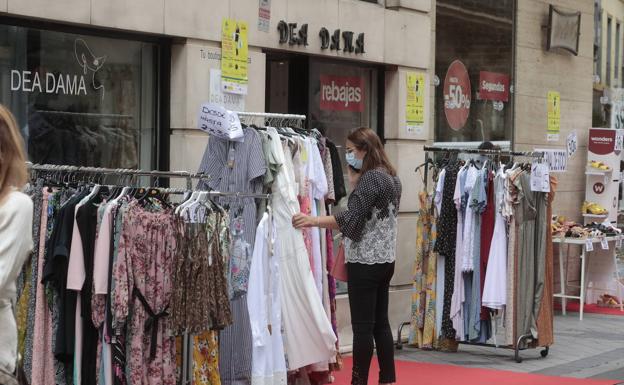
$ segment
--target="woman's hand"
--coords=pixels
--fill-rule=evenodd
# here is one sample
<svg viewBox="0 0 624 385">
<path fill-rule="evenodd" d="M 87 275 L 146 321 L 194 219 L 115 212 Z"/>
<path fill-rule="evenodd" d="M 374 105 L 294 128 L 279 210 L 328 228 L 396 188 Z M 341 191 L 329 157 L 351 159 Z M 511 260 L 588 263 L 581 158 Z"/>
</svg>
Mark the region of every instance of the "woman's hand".
<svg viewBox="0 0 624 385">
<path fill-rule="evenodd" d="M 309 227 L 311 227 L 317 225 L 316 220 L 316 218 L 311 217 L 307 215 L 300 213 L 299 214 L 295 214 L 292 219 L 292 226 L 298 229 Z"/>
</svg>

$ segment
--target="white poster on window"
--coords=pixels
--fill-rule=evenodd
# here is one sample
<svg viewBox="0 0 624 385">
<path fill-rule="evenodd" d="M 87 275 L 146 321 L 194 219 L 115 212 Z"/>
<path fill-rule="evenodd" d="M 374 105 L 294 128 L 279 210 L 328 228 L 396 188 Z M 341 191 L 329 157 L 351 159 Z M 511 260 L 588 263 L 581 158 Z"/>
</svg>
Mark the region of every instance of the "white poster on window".
<svg viewBox="0 0 624 385">
<path fill-rule="evenodd" d="M 243 95 L 228 93 L 223 93 L 221 85 L 221 69 L 210 69 L 210 89 L 209 102 L 220 105 L 231 111 L 245 111 L 245 99 Z"/>
</svg>

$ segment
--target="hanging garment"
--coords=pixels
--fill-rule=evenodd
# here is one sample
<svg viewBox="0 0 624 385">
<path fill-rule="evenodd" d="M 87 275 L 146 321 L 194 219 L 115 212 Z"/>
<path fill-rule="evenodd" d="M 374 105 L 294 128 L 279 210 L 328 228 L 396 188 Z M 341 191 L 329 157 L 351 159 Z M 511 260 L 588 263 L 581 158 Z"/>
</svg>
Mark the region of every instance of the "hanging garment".
<svg viewBox="0 0 624 385">
<path fill-rule="evenodd" d="M 546 231 L 549 225 L 546 216 L 546 198 L 545 193 L 531 191 L 530 175 L 524 172 L 515 180 L 514 184 L 518 190 L 519 198 L 519 205 L 517 211 L 519 227 L 518 242 L 519 249 L 518 258 L 518 294 L 516 303 L 517 337 L 530 334 L 534 338 L 538 338 L 537 325 L 537 320 L 544 290 L 546 247 Z"/>
<path fill-rule="evenodd" d="M 52 348 L 52 322 L 50 310 L 47 304 L 44 285 L 38 280 L 36 287 L 36 301 L 35 318 L 33 334 L 32 369 L 32 383 L 47 385 L 55 383 L 55 371 Z M 44 200 L 47 195 L 48 203 L 43 205 L 47 210 L 45 225 L 43 229 L 44 221 L 42 221 L 42 228 L 41 235 L 37 277 L 41 277 L 43 273 L 44 259 L 46 251 L 45 246 L 50 238 L 54 225 L 54 217 L 60 206 L 60 193 L 56 192 L 49 194 L 44 191 Z"/>
<path fill-rule="evenodd" d="M 47 228 L 47 222 L 49 195 L 48 188 L 41 187 L 40 204 L 35 204 L 40 212 L 38 220 L 33 220 L 33 227 L 39 228 L 34 233 L 33 241 L 38 240 L 34 243 L 34 251 L 31 258 L 30 281 L 30 285 L 28 297 L 28 313 L 24 341 L 24 345 L 23 366 L 26 379 L 28 383 L 32 383 L 32 360 L 35 344 L 33 340 L 34 326 L 37 312 L 31 310 L 36 308 L 36 291 L 39 280 L 38 273 L 38 264 L 42 254 L 45 252 L 45 232 Z M 36 219 L 37 215 L 33 218 Z"/>
<path fill-rule="evenodd" d="M 201 223 L 187 223 L 183 226 L 184 238 L 180 243 L 180 251 L 176 256 L 174 263 L 173 279 L 173 290 L 171 302 L 171 328 L 176 335 L 180 335 L 186 332 L 196 334 L 211 330 L 220 330 L 232 324 L 232 316 L 228 298 L 226 276 L 226 268 L 228 261 L 228 216 L 216 209 L 205 216 Z"/>
<path fill-rule="evenodd" d="M 168 314 L 172 289 L 173 262 L 176 258 L 178 239 L 183 239 L 179 229 L 178 218 L 169 210 L 150 212 L 140 206 L 137 201 L 133 201 L 125 214 L 119 247 L 119 254 L 114 268 L 115 282 L 113 310 L 118 322 L 127 321 L 128 363 L 126 371 L 129 383 L 133 385 L 161 384 L 175 385 L 175 341 L 168 331 L 164 319 Z"/>
<path fill-rule="evenodd" d="M 193 363 L 192 383 L 196 385 L 221 385 L 221 381 L 219 373 L 219 353 L 218 332 L 214 331 L 207 331 L 193 337 L 193 351 L 192 355 Z"/>
<path fill-rule="evenodd" d="M 549 346 L 554 343 L 553 318 L 553 301 L 554 285 L 553 281 L 554 277 L 553 272 L 554 266 L 552 233 L 549 228 L 546 233 L 547 237 L 546 242 L 546 249 L 545 272 L 544 292 L 542 298 L 541 306 L 537 321 L 538 337 L 537 346 Z M 550 191 L 547 195 L 547 209 L 546 218 L 552 218 L 552 207 L 558 182 L 556 176 L 550 175 Z"/>
<path fill-rule="evenodd" d="M 262 147 L 261 135 L 256 130 L 248 128 L 244 130 L 243 141 L 239 142 L 225 140 L 211 136 L 198 171 L 210 175 L 208 182 L 200 181 L 198 189 L 209 189 L 225 192 L 261 193 L 263 189 L 263 178 L 267 169 Z M 232 234 L 240 234 L 239 245 L 230 252 L 233 294 L 237 296 L 246 293 L 252 247 L 255 237 L 257 207 L 253 198 L 217 197 L 215 201 L 229 210 Z"/>
<path fill-rule="evenodd" d="M 265 213 L 257 229 L 249 283 L 248 306 L 253 337 L 252 366 L 252 385 L 286 385 L 286 366 L 281 326 L 282 325 L 281 314 L 279 251 L 275 247 L 275 231 L 269 215 Z"/>
<path fill-rule="evenodd" d="M 457 225 L 457 211 L 453 199 L 459 166 L 457 162 L 446 167 L 446 169 L 441 209 L 436 226 L 438 234 L 439 234 L 433 250 L 445 256 L 445 265 L 443 307 L 441 336 L 448 340 L 455 340 L 455 334 L 450 317 L 451 304 L 454 287 L 456 239 Z"/>
<path fill-rule="evenodd" d="M 490 321 L 490 316 L 489 309 L 482 304 L 482 299 L 487 271 L 491 246 L 493 241 L 495 222 L 495 202 L 494 179 L 492 173 L 488 171 L 485 177 L 487 201 L 482 217 L 481 231 L 480 266 L 480 287 L 481 317 L 481 321 Z"/>
<path fill-rule="evenodd" d="M 436 299 L 435 294 L 437 254 L 433 252 L 433 246 L 437 235 L 434 221 L 432 201 L 425 191 L 419 194 L 421 207 L 417 226 L 417 250 L 414 271 L 414 280 L 412 292 L 412 314 L 409 341 L 411 345 L 425 349 L 431 349 L 436 339 L 435 318 Z"/>
<path fill-rule="evenodd" d="M 465 338 L 464 327 L 464 316 L 463 305 L 465 301 L 465 292 L 462 268 L 463 264 L 462 258 L 455 258 L 454 282 L 453 291 L 451 302 L 450 315 L 453 327 L 456 333 L 456 339 L 462 342 Z M 467 167 L 462 167 L 458 173 L 454 192 L 453 199 L 457 213 L 456 255 L 463 255 L 463 231 L 467 200 L 464 194 L 464 188 L 466 177 Z"/>
<path fill-rule="evenodd" d="M 284 345 L 289 370 L 294 370 L 312 364 L 330 360 L 336 353 L 336 338 L 325 312 L 310 269 L 302 233 L 292 226 L 292 217 L 300 211 L 294 181 L 294 171 L 289 149 L 283 150 L 277 131 L 269 128 L 274 150 L 283 165 L 276 178 L 273 191 L 272 202 L 276 230 L 280 235 L 276 242 L 280 257 L 280 283 L 282 290 L 281 300 L 284 331 Z"/>
<path fill-rule="evenodd" d="M 501 310 L 505 308 L 507 296 L 507 244 L 508 238 L 506 230 L 506 223 L 503 215 L 502 208 L 504 197 L 504 186 L 506 177 L 502 166 L 497 173 L 494 181 L 495 203 L 495 223 L 494 232 L 490 249 L 482 299 L 483 306 L 496 310 Z"/>
</svg>

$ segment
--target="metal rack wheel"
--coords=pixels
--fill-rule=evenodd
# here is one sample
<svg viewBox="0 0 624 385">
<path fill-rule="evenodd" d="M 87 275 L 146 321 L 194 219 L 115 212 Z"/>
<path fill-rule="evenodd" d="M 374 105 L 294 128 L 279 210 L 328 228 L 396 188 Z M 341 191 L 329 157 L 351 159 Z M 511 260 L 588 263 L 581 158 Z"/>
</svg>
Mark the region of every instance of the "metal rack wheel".
<svg viewBox="0 0 624 385">
<path fill-rule="evenodd" d="M 405 326 L 409 326 L 410 324 L 410 322 L 404 322 L 400 324 L 397 331 L 397 338 L 396 342 L 395 347 L 397 350 L 402 350 L 403 346 L 402 339 L 402 331 Z"/>
<path fill-rule="evenodd" d="M 549 352 L 549 347 L 545 347 L 544 349 L 540 351 L 540 353 L 541 357 L 546 358 L 548 356 Z"/>
</svg>

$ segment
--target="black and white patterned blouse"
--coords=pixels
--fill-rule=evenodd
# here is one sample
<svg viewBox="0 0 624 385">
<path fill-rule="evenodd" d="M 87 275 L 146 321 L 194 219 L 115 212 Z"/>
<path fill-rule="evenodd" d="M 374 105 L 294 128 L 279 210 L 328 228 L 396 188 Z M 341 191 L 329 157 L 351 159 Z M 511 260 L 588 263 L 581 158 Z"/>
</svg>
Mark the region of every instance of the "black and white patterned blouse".
<svg viewBox="0 0 624 385">
<path fill-rule="evenodd" d="M 347 210 L 336 215 L 336 220 L 341 231 L 345 237 L 345 256 L 347 262 L 368 264 L 387 263 L 394 262 L 396 255 L 397 227 L 397 219 L 402 187 L 398 177 L 392 176 L 382 169 L 374 169 L 362 174 L 357 185 L 348 200 Z"/>
</svg>

